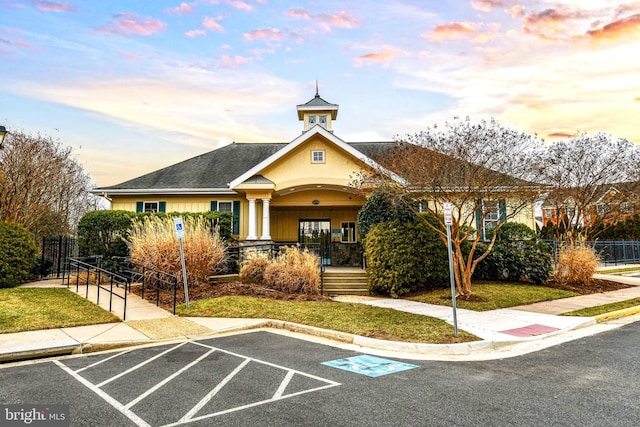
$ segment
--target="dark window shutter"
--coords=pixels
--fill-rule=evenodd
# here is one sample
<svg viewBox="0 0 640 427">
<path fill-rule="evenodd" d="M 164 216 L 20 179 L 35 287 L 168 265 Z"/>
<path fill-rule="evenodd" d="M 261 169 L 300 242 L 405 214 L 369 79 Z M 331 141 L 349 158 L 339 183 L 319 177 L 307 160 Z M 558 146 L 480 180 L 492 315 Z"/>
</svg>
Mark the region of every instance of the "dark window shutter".
<svg viewBox="0 0 640 427">
<path fill-rule="evenodd" d="M 210 204 L 210 211 L 217 211 L 218 209 L 218 202 L 216 201 L 211 201 Z"/>
<path fill-rule="evenodd" d="M 159 212 L 166 212 L 166 202 L 162 201 L 159 202 L 159 206 L 158 208 Z"/>
<path fill-rule="evenodd" d="M 505 221 L 507 216 L 506 207 L 506 200 L 502 199 L 500 200 L 499 201 L 499 218 L 501 222 Z"/>
<path fill-rule="evenodd" d="M 480 236 L 484 237 L 484 231 L 482 225 L 482 219 L 483 215 L 482 210 L 482 203 L 480 200 L 479 205 L 480 207 L 475 211 L 475 215 L 476 227 L 477 232 Z"/>
<path fill-rule="evenodd" d="M 144 207 L 144 203 L 142 201 L 138 201 L 137 203 L 136 201 L 136 212 L 139 213 L 143 212 Z"/>
<path fill-rule="evenodd" d="M 239 222 L 240 210 L 240 201 L 233 201 L 233 207 L 232 205 L 233 215 L 233 227 L 232 234 L 238 235 L 239 233 L 239 226 L 240 220 Z"/>
</svg>

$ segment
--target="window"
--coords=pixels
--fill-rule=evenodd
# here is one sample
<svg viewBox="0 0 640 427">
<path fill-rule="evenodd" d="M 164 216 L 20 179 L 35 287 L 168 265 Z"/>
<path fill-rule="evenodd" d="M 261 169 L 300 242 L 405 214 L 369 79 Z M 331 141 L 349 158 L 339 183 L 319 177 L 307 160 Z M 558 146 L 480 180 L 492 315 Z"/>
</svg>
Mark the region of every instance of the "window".
<svg viewBox="0 0 640 427">
<path fill-rule="evenodd" d="M 313 115 L 309 115 L 311 116 L 308 116 L 308 127 L 310 128 L 316 124 L 317 116 Z"/>
<path fill-rule="evenodd" d="M 312 163 L 324 163 L 325 161 L 325 154 L 324 150 L 313 150 L 311 154 L 311 159 Z"/>
<path fill-rule="evenodd" d="M 484 240 L 491 238 L 491 232 L 498 226 L 501 221 L 505 221 L 507 217 L 505 200 L 482 200 L 481 205 L 481 209 L 476 210 L 476 226 L 480 234 L 481 232 L 481 239 Z"/>
<path fill-rule="evenodd" d="M 341 242 L 346 243 L 351 243 L 356 242 L 355 231 L 355 226 L 356 228 L 355 222 L 342 222 L 341 225 L 342 231 Z"/>
<path fill-rule="evenodd" d="M 143 212 L 158 212 L 159 210 L 159 203 L 157 202 L 143 202 Z"/>
<path fill-rule="evenodd" d="M 611 206 L 607 204 L 597 204 L 596 206 L 596 210 L 598 215 L 605 215 L 611 213 Z"/>
<path fill-rule="evenodd" d="M 220 201 L 212 200 L 210 210 L 212 211 L 227 212 L 232 214 L 231 223 L 231 230 L 232 234 L 237 235 L 239 234 L 240 212 L 240 201 Z"/>
<path fill-rule="evenodd" d="M 326 129 L 327 125 L 327 116 L 325 115 L 320 115 L 318 118 L 318 122 L 320 125 L 322 127 Z"/>
<path fill-rule="evenodd" d="M 218 203 L 218 211 L 223 212 L 227 212 L 232 213 L 233 211 L 233 202 L 229 201 L 221 201 L 219 202 Z"/>
</svg>

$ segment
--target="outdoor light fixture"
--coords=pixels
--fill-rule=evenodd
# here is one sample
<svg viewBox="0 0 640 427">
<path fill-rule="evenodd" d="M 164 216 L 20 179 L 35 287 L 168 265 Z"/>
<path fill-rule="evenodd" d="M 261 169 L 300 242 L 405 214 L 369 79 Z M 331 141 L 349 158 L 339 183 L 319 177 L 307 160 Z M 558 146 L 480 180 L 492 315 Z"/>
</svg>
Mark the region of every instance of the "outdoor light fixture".
<svg viewBox="0 0 640 427">
<path fill-rule="evenodd" d="M 2 144 L 5 137 L 7 133 L 5 126 L 0 126 L 0 149 L 2 149 Z"/>
</svg>

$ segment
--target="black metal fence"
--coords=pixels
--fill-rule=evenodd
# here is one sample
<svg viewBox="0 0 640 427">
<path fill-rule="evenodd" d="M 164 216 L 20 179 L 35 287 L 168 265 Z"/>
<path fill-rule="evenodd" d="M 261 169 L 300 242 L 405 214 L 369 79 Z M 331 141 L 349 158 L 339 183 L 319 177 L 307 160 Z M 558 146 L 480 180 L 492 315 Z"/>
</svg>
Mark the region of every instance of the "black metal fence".
<svg viewBox="0 0 640 427">
<path fill-rule="evenodd" d="M 41 259 L 38 273 L 41 278 L 53 277 L 60 278 L 65 276 L 68 266 L 67 259 L 77 257 L 78 253 L 77 239 L 69 237 L 60 236 L 56 237 L 44 237 L 42 241 L 41 252 Z"/>
<path fill-rule="evenodd" d="M 296 247 L 302 250 L 306 249 L 311 253 L 318 255 L 321 260 L 323 256 L 321 244 L 313 243 L 302 244 L 293 242 L 291 243 L 278 243 L 270 242 L 268 243 L 254 243 L 230 246 L 226 248 L 227 256 L 227 270 L 223 273 L 238 273 L 239 267 L 244 260 L 261 257 L 272 259 L 288 247 Z"/>
<path fill-rule="evenodd" d="M 600 258 L 601 262 L 608 265 L 629 264 L 640 263 L 640 241 L 634 240 L 619 240 L 615 241 L 607 240 L 598 240 L 596 241 L 589 241 L 585 242 L 586 245 L 593 248 Z M 550 248 L 552 254 L 556 260 L 560 249 L 560 243 L 554 239 L 546 241 Z"/>
</svg>

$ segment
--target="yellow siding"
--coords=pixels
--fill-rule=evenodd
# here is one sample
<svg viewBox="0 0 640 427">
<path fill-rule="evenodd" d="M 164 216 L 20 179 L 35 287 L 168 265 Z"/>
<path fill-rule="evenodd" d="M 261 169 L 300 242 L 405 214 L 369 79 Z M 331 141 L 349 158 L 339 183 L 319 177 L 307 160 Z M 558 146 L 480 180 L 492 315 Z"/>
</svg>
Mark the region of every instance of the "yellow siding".
<svg viewBox="0 0 640 427">
<path fill-rule="evenodd" d="M 331 222 L 331 228 L 336 229 L 341 227 L 341 222 L 356 222 L 358 207 L 346 208 L 271 208 L 271 233 L 274 241 L 285 242 L 296 242 L 298 239 L 298 225 L 299 219 L 329 219 Z"/>
<path fill-rule="evenodd" d="M 260 172 L 264 177 L 274 182 L 276 191 L 302 185 L 324 184 L 329 185 L 349 186 L 351 176 L 365 165 L 319 135 L 315 137 L 307 141 L 285 156 L 276 163 L 269 166 Z M 325 163 L 312 163 L 310 153 L 314 150 L 325 150 Z"/>
</svg>

